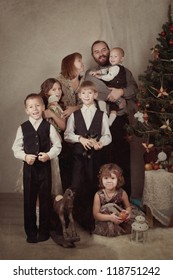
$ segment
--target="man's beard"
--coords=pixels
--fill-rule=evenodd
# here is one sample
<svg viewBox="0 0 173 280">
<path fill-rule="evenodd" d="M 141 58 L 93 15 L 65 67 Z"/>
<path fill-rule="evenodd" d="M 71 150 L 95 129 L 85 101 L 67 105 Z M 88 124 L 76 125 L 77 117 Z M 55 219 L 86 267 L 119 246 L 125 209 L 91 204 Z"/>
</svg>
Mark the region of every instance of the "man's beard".
<svg viewBox="0 0 173 280">
<path fill-rule="evenodd" d="M 104 55 L 101 56 L 97 59 L 95 59 L 96 63 L 100 66 L 107 66 L 109 63 L 109 57 Z M 106 58 L 102 61 L 103 60 L 100 61 L 101 58 Z"/>
</svg>

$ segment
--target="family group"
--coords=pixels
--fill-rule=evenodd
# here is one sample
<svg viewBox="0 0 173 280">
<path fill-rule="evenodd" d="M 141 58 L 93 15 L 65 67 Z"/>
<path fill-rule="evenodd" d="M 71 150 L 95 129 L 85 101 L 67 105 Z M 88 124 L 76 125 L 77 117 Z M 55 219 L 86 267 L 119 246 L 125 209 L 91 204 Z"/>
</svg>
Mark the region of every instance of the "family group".
<svg viewBox="0 0 173 280">
<path fill-rule="evenodd" d="M 122 48 L 116 47 L 111 50 L 106 42 L 98 40 L 91 45 L 91 54 L 97 65 L 95 68 L 85 71 L 81 53 L 76 52 L 68 55 L 62 59 L 60 74 L 55 78 L 48 78 L 41 84 L 39 93 L 30 93 L 24 100 L 25 111 L 29 119 L 19 126 L 12 148 L 15 157 L 23 161 L 24 224 L 25 231 L 28 243 L 35 243 L 48 240 L 50 236 L 52 200 L 56 195 L 63 194 L 68 187 L 74 192 L 74 218 L 79 225 L 93 233 L 106 236 L 115 236 L 128 233 L 130 229 L 131 211 L 130 199 L 131 191 L 130 148 L 130 144 L 127 138 L 126 126 L 129 122 L 128 113 L 128 101 L 134 98 L 137 85 L 132 73 L 122 65 L 124 58 L 124 52 Z M 39 207 L 39 224 L 37 224 L 36 208 Z M 125 215 L 125 219 L 118 214 L 123 211 Z M 113 205 L 114 211 L 110 210 Z"/>
</svg>

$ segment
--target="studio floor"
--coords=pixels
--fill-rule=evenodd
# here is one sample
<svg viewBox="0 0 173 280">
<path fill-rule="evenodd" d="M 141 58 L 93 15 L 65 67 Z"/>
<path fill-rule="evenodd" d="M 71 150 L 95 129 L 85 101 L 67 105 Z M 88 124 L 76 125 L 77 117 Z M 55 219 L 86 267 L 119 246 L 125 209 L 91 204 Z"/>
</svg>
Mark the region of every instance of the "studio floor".
<svg viewBox="0 0 173 280">
<path fill-rule="evenodd" d="M 73 248 L 64 248 L 58 245 L 50 238 L 48 241 L 34 244 L 30 244 L 26 242 L 25 234 L 23 226 L 23 198 L 22 194 L 16 193 L 0 193 L 0 259 L 3 260 L 111 260 L 157 260 L 173 260 L 173 228 L 164 227 L 155 222 L 154 227 L 149 229 L 147 243 L 138 243 L 130 241 L 130 235 L 121 236 L 112 238 L 99 236 L 90 234 L 77 226 L 78 233 L 80 236 L 80 241 L 75 243 L 77 247 Z"/>
</svg>

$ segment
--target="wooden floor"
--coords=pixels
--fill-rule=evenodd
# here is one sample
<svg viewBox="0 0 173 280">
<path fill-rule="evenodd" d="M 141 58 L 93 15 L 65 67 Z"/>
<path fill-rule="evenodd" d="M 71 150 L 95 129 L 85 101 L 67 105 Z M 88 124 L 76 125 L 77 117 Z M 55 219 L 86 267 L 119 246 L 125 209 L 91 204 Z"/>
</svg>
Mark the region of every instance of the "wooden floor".
<svg viewBox="0 0 173 280">
<path fill-rule="evenodd" d="M 163 228 L 158 227 L 150 229 L 148 235 L 148 239 L 145 244 L 141 244 L 130 241 L 130 235 L 121 236 L 113 238 L 104 237 L 95 235 L 91 235 L 78 227 L 78 233 L 80 236 L 80 241 L 76 243 L 76 248 L 64 248 L 58 245 L 50 238 L 48 241 L 34 244 L 27 243 L 23 226 L 23 198 L 22 194 L 16 193 L 0 193 L 0 259 L 3 260 L 80 260 L 134 260 L 138 260 L 173 259 L 173 228 Z"/>
</svg>

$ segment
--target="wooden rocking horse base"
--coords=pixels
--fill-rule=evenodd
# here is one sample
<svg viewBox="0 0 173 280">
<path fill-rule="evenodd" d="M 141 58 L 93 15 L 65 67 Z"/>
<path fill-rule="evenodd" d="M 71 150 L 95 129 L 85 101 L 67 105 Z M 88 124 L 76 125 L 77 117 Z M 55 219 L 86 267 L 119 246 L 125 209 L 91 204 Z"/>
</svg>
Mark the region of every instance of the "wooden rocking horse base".
<svg viewBox="0 0 173 280">
<path fill-rule="evenodd" d="M 80 241 L 80 237 L 78 236 L 74 237 L 70 237 L 66 239 L 63 239 L 65 238 L 61 235 L 59 235 L 55 232 L 57 231 L 52 231 L 51 230 L 50 235 L 52 239 L 56 244 L 61 246 L 65 248 L 72 248 L 76 247 L 74 242 L 76 242 Z"/>
</svg>

